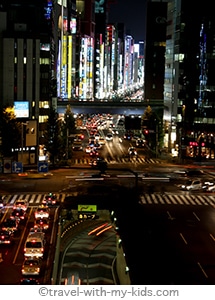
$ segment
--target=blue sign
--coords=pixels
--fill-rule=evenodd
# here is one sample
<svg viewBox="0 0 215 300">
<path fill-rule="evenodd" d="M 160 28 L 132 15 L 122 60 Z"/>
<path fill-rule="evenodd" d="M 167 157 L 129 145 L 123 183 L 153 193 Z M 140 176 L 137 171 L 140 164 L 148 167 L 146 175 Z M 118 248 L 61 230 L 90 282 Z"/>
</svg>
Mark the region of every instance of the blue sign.
<svg viewBox="0 0 215 300">
<path fill-rule="evenodd" d="M 23 163 L 21 162 L 12 162 L 12 173 L 22 173 L 23 171 Z"/>
<path fill-rule="evenodd" d="M 39 162 L 38 165 L 38 172 L 41 173 L 47 173 L 48 171 L 48 163 L 46 162 Z"/>
</svg>

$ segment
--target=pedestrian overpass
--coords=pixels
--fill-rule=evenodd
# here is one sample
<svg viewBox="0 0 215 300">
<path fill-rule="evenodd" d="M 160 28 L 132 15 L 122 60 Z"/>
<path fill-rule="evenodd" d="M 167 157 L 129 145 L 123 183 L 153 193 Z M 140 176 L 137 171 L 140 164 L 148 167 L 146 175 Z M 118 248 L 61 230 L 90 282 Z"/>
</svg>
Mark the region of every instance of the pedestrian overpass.
<svg viewBox="0 0 215 300">
<path fill-rule="evenodd" d="M 70 105 L 72 110 L 74 114 L 101 113 L 119 114 L 128 115 L 142 115 L 147 107 L 150 106 L 152 109 L 157 110 L 163 109 L 164 103 L 162 99 L 156 100 L 144 100 L 140 101 L 139 99 L 135 100 L 136 99 L 128 100 L 112 100 L 102 99 L 104 100 L 84 101 L 71 100 L 67 101 L 57 101 L 57 111 L 62 114 L 65 113 L 66 105 Z"/>
</svg>

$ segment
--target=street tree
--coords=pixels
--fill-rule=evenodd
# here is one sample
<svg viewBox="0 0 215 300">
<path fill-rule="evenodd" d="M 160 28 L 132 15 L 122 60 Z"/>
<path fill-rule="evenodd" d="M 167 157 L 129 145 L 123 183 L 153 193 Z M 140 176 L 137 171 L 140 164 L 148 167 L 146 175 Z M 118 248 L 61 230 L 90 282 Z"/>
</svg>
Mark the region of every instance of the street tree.
<svg viewBox="0 0 215 300">
<path fill-rule="evenodd" d="M 10 157 L 14 156 L 14 152 L 13 150 L 21 147 L 22 126 L 21 122 L 17 121 L 17 120 L 12 107 L 6 107 L 2 109 L 1 132 L 2 141 L 1 145 L 1 149 L 0 151 L 3 157 Z"/>
<path fill-rule="evenodd" d="M 64 115 L 64 119 L 62 129 L 62 133 L 64 149 L 66 149 L 65 158 L 68 159 L 71 155 L 70 138 L 71 134 L 74 134 L 76 130 L 76 125 L 74 115 L 74 113 L 73 113 L 70 105 L 67 105 Z"/>
<path fill-rule="evenodd" d="M 48 119 L 46 125 L 46 129 L 44 133 L 44 145 L 47 150 L 49 154 L 51 163 L 55 165 L 56 158 L 57 159 L 61 159 L 62 151 L 63 153 L 62 136 L 61 131 L 62 125 L 62 121 L 59 117 L 57 112 L 56 111 L 53 107 L 50 107 Z"/>
<path fill-rule="evenodd" d="M 142 125 L 143 131 L 145 134 L 145 138 L 147 141 L 151 149 L 156 150 L 157 150 L 162 147 L 163 137 L 163 132 L 162 111 L 157 111 L 153 110 L 149 105 L 145 110 L 143 115 L 142 116 Z"/>
</svg>

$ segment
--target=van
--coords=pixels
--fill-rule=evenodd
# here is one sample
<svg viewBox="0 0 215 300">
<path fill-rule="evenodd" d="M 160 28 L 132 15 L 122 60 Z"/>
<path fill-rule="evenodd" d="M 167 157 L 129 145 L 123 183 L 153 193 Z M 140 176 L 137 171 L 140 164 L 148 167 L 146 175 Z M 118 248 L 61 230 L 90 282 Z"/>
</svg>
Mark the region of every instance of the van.
<svg viewBox="0 0 215 300">
<path fill-rule="evenodd" d="M 24 247 L 24 256 L 27 257 L 32 257 L 43 258 L 45 242 L 45 233 L 41 232 L 30 232 L 26 240 Z"/>
</svg>

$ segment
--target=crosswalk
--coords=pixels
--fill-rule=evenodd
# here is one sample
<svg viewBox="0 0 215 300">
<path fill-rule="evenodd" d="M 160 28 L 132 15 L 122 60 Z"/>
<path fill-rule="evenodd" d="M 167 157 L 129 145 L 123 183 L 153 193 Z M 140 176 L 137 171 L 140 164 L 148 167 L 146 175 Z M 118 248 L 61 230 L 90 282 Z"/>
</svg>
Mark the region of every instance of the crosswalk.
<svg viewBox="0 0 215 300">
<path fill-rule="evenodd" d="M 109 164 L 115 164 L 119 163 L 126 164 L 130 163 L 135 164 L 159 164 L 163 162 L 158 159 L 157 159 L 138 157 L 117 157 L 115 158 L 105 158 L 104 160 Z M 91 161 L 91 159 L 89 158 L 74 158 L 76 159 L 72 159 L 72 164 L 78 164 L 89 165 Z"/>
<path fill-rule="evenodd" d="M 196 195 L 184 194 L 166 193 L 162 195 L 158 193 L 153 193 L 155 194 L 145 194 L 140 196 L 140 201 L 138 202 L 142 205 L 150 205 L 154 204 L 167 205 L 167 204 L 172 205 L 205 205 L 210 205 L 214 207 L 215 207 L 215 196 L 209 195 Z"/>
<path fill-rule="evenodd" d="M 215 207 L 215 196 L 202 194 L 203 195 L 182 194 L 178 194 L 168 192 L 164 194 L 156 193 L 150 194 L 147 193 L 140 196 L 139 204 L 143 205 L 205 205 L 209 205 Z M 40 193 L 36 194 L 36 193 L 30 194 L 22 194 L 6 195 L 2 195 L 7 207 L 9 207 L 13 205 L 15 201 L 19 199 L 23 199 L 28 201 L 29 205 L 33 206 L 42 204 L 42 200 L 44 199 L 47 194 Z M 77 197 L 79 192 L 73 192 L 71 193 L 56 193 L 57 198 L 59 202 L 63 203 L 66 197 L 70 196 Z"/>
<path fill-rule="evenodd" d="M 22 194 L 6 195 L 2 195 L 5 203 L 7 207 L 9 207 L 13 205 L 15 201 L 19 199 L 23 199 L 28 201 L 29 205 L 38 205 L 42 204 L 42 200 L 43 200 L 47 194 L 40 193 L 36 194 L 31 193 L 33 194 Z M 72 192 L 74 193 L 55 193 L 57 197 L 58 201 L 62 203 L 67 196 L 73 196 L 75 197 L 79 194 L 76 192 Z"/>
</svg>

